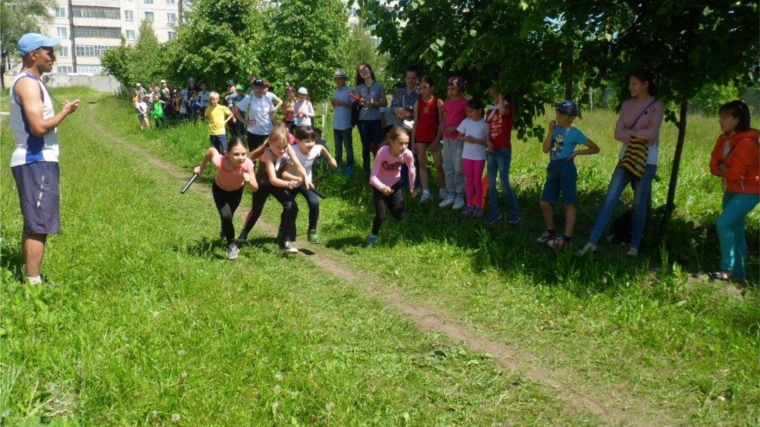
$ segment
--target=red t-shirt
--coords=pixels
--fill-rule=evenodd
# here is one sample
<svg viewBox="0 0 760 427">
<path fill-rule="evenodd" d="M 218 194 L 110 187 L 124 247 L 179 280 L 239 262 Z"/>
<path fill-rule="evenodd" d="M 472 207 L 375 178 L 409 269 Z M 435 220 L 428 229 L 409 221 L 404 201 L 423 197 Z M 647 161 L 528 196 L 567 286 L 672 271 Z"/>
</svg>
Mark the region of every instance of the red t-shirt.
<svg viewBox="0 0 760 427">
<path fill-rule="evenodd" d="M 513 125 L 514 108 L 512 104 L 506 104 L 505 107 L 508 113 L 506 116 L 501 115 L 497 107 L 488 113 L 486 123 L 488 124 L 490 131 L 490 137 L 494 150 L 500 149 L 511 148 L 511 136 Z"/>
<path fill-rule="evenodd" d="M 439 122 L 438 97 L 432 97 L 431 101 L 425 102 L 420 98 L 417 102 L 417 109 L 418 113 L 415 136 L 415 142 L 425 142 L 429 143 L 434 142 L 438 134 Z"/>
</svg>

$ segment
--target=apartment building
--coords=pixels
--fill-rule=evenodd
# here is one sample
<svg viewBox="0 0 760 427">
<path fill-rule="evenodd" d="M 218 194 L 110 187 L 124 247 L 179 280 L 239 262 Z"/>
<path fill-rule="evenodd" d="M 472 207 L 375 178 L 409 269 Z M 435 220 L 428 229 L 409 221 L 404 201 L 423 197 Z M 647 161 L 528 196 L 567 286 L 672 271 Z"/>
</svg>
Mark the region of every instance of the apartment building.
<svg viewBox="0 0 760 427">
<path fill-rule="evenodd" d="M 62 42 L 57 52 L 57 63 L 53 73 L 68 74 L 100 74 L 103 70 L 99 59 L 107 50 L 120 46 L 122 34 L 129 43 L 134 43 L 138 37 L 140 21 L 145 20 L 153 22 L 153 28 L 160 43 L 173 39 L 176 33 L 175 26 L 179 19 L 180 9 L 191 5 L 191 0 L 58 0 L 54 22 L 43 30 L 46 34 L 61 38 Z"/>
</svg>

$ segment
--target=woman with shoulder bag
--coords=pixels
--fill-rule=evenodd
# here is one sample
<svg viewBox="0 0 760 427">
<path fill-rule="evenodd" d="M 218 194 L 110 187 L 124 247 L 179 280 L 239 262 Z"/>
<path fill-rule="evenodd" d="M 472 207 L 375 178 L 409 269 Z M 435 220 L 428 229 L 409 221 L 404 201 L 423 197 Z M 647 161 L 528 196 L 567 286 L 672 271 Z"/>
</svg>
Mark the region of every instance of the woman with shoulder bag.
<svg viewBox="0 0 760 427">
<path fill-rule="evenodd" d="M 628 253 L 629 256 L 637 256 L 642 238 L 648 212 L 647 207 L 651 192 L 652 182 L 656 174 L 659 151 L 659 135 L 664 113 L 664 104 L 656 99 L 657 87 L 650 72 L 642 69 L 629 74 L 628 79 L 631 99 L 623 102 L 615 130 L 615 138 L 623 143 L 619 156 L 619 162 L 615 168 L 601 209 L 599 213 L 588 242 L 579 253 L 595 252 L 598 242 L 607 226 L 626 186 L 632 184 L 634 190 L 632 239 Z"/>
</svg>

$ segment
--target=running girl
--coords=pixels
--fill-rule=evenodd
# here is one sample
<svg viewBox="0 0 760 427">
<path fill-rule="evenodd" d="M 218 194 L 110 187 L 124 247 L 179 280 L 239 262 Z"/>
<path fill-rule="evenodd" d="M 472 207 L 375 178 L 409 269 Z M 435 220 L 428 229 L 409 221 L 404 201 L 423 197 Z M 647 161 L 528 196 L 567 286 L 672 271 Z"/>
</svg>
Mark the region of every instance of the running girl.
<svg viewBox="0 0 760 427">
<path fill-rule="evenodd" d="M 399 126 L 395 126 L 387 133 L 387 144 L 382 146 L 377 154 L 372 172 L 369 180 L 373 188 L 374 200 L 376 215 L 374 219 L 371 233 L 367 241 L 367 246 L 371 247 L 376 244 L 380 227 L 385 219 L 385 207 L 389 209 L 392 215 L 399 221 L 403 219 L 405 214 L 405 203 L 400 184 L 401 164 L 407 164 L 409 182 L 414 182 L 416 172 L 412 152 L 407 149 L 409 142 L 409 136 L 406 130 Z M 416 197 L 416 190 L 410 190 L 411 197 Z"/>
<path fill-rule="evenodd" d="M 432 197 L 429 191 L 429 183 L 427 167 L 427 153 L 428 149 L 432 152 L 439 185 L 439 198 L 444 201 L 447 197 L 446 186 L 441 147 L 441 140 L 443 128 L 443 101 L 433 95 L 433 79 L 428 76 L 423 76 L 419 86 L 421 98 L 414 104 L 414 124 L 412 130 L 413 149 L 416 153 L 419 160 L 419 173 L 423 191 L 420 203 L 430 200 Z"/>
<path fill-rule="evenodd" d="M 317 133 L 312 127 L 306 126 L 298 126 L 295 131 L 295 138 L 297 146 L 295 150 L 295 156 L 303 167 L 309 179 L 312 179 L 312 166 L 317 158 L 323 156 L 327 158 L 332 168 L 337 168 L 337 162 L 330 154 L 325 145 L 316 145 L 316 139 Z M 319 209 L 320 207 L 318 195 L 311 189 L 306 188 L 303 184 L 295 188 L 295 193 L 303 195 L 306 200 L 309 207 L 309 223 L 307 235 L 309 243 L 320 244 L 321 241 L 317 233 L 317 225 L 319 217 Z M 291 165 L 289 173 L 294 175 L 298 173 L 297 169 Z M 300 183 L 303 183 L 304 178 L 300 176 L 294 178 Z"/>
<path fill-rule="evenodd" d="M 260 166 L 256 174 L 256 178 L 259 183 L 259 189 L 253 196 L 253 207 L 247 218 L 244 228 L 238 238 L 239 242 L 246 242 L 248 234 L 260 217 L 269 195 L 274 196 L 281 204 L 283 208 L 280 225 L 281 235 L 278 235 L 278 243 L 283 253 L 297 253 L 298 251 L 292 244 L 296 236 L 296 220 L 298 212 L 298 207 L 294 200 L 294 189 L 301 184 L 307 189 L 314 188 L 303 167 L 298 160 L 289 142 L 287 129 L 280 127 L 275 127 L 270 133 L 268 140 L 250 155 L 251 159 L 260 158 Z M 295 180 L 283 179 L 283 173 L 289 159 L 303 179 L 302 184 Z"/>
<path fill-rule="evenodd" d="M 483 119 L 484 103 L 478 98 L 473 98 L 467 102 L 466 112 L 467 118 L 458 126 L 459 140 L 463 141 L 462 166 L 465 175 L 466 195 L 466 206 L 464 214 L 479 217 L 484 213 L 480 205 L 483 195 L 482 176 L 485 165 L 486 156 L 487 126 Z"/>
<path fill-rule="evenodd" d="M 226 240 L 228 247 L 227 257 L 232 260 L 238 258 L 239 250 L 234 241 L 235 235 L 233 221 L 234 213 L 241 201 L 245 184 L 248 183 L 253 192 L 259 188 L 254 172 L 253 162 L 247 158 L 248 152 L 247 145 L 243 139 L 237 136 L 230 141 L 227 153 L 224 157 L 213 147 L 209 148 L 200 165 L 194 168 L 194 173 L 200 175 L 210 161 L 215 165 L 217 172 L 212 189 L 213 197 L 221 219 L 222 234 Z"/>
</svg>

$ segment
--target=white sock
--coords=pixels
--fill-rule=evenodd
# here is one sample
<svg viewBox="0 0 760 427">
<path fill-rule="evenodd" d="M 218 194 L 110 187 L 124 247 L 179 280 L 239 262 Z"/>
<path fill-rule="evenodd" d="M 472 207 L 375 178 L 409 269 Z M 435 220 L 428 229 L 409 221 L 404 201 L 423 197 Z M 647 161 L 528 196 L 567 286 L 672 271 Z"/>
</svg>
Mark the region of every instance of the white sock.
<svg viewBox="0 0 760 427">
<path fill-rule="evenodd" d="M 33 285 L 42 283 L 42 279 L 41 275 L 37 275 L 39 276 L 31 276 L 27 277 L 28 282 Z"/>
</svg>

